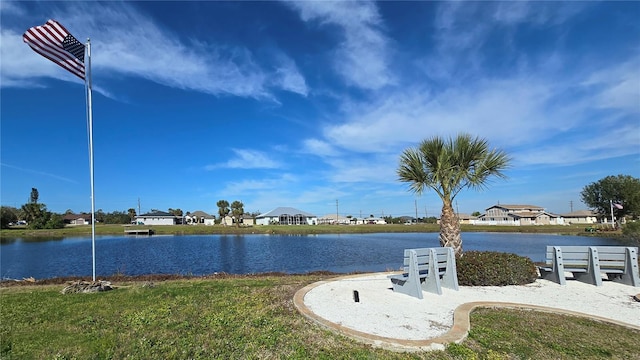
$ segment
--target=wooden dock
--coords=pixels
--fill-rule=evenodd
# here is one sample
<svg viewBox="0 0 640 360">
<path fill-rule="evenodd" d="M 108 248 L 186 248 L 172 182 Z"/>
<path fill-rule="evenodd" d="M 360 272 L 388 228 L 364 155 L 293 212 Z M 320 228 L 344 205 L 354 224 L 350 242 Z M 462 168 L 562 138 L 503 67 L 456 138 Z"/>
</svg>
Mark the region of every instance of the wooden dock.
<svg viewBox="0 0 640 360">
<path fill-rule="evenodd" d="M 153 235 L 154 231 L 151 229 L 125 229 L 124 232 L 125 235 L 144 235 L 148 236 Z"/>
</svg>

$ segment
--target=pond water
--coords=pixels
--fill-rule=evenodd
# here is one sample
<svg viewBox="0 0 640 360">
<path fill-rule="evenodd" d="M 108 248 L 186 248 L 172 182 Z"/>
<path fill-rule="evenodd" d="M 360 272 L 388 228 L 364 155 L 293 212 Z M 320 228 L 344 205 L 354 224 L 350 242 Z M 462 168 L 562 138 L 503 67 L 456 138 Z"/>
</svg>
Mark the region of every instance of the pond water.
<svg viewBox="0 0 640 360">
<path fill-rule="evenodd" d="M 340 273 L 387 271 L 401 268 L 404 248 L 433 247 L 439 246 L 438 233 L 381 233 L 375 234 L 289 235 L 209 235 L 136 237 L 128 236 L 96 236 L 96 276 L 107 276 L 117 274 L 132 275 L 155 274 L 180 274 L 203 275 L 219 272 L 242 274 L 269 272 L 301 273 L 323 270 Z M 0 247 L 0 274 L 1 278 L 20 279 L 31 276 L 37 279 L 68 276 L 92 276 L 91 237 L 71 237 L 53 240 L 12 239 L 3 241 Z M 593 237 L 552 235 L 547 234 L 491 233 L 462 233 L 464 251 L 485 250 L 507 252 L 529 257 L 535 262 L 544 261 L 546 245 L 619 245 L 614 239 Z"/>
</svg>

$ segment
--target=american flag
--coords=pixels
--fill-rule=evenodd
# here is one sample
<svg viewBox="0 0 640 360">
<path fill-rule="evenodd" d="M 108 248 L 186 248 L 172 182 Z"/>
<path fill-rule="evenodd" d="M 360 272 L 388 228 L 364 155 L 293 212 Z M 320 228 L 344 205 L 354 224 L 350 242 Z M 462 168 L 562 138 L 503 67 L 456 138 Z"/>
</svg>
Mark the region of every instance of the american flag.
<svg viewBox="0 0 640 360">
<path fill-rule="evenodd" d="M 613 206 L 617 208 L 618 209 L 623 209 L 623 205 L 622 205 L 618 203 L 613 203 Z"/>
<path fill-rule="evenodd" d="M 56 21 L 51 19 L 46 24 L 28 29 L 23 35 L 23 41 L 26 43 L 36 52 L 67 70 L 82 79 L 85 80 L 85 71 L 84 58 L 85 46 L 69 33 L 66 28 Z"/>
</svg>

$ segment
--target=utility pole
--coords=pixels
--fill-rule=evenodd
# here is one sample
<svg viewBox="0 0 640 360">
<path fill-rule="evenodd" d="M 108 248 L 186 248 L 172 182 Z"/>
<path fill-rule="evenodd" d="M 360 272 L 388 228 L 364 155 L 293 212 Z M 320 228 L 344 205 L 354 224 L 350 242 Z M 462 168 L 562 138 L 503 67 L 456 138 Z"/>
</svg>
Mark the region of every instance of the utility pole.
<svg viewBox="0 0 640 360">
<path fill-rule="evenodd" d="M 573 212 L 573 201 L 570 201 L 570 212 Z"/>
<path fill-rule="evenodd" d="M 415 207 L 416 223 L 418 222 L 418 215 L 417 204 L 417 200 L 414 200 Z"/>
<path fill-rule="evenodd" d="M 140 210 L 141 212 L 140 207 L 140 199 L 138 196 L 138 215 L 140 215 Z"/>
<path fill-rule="evenodd" d="M 338 225 L 339 208 L 339 202 L 337 198 L 336 201 L 336 223 L 334 224 Z"/>
</svg>

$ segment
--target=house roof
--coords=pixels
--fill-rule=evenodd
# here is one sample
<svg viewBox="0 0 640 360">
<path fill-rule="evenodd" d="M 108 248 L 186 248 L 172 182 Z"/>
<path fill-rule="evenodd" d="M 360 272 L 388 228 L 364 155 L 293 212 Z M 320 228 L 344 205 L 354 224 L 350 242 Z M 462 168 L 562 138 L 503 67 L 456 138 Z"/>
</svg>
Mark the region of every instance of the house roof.
<svg viewBox="0 0 640 360">
<path fill-rule="evenodd" d="M 199 211 L 194 211 L 194 212 L 189 214 L 190 217 L 199 217 L 208 219 L 213 218 L 214 218 L 213 216 L 202 211 L 198 210 Z"/>
<path fill-rule="evenodd" d="M 332 214 L 327 214 L 321 217 L 321 219 L 330 219 L 335 220 L 336 218 L 336 214 L 334 213 Z M 339 215 L 337 216 L 338 220 L 345 220 L 349 219 L 345 216 Z"/>
<path fill-rule="evenodd" d="M 598 216 L 598 213 L 595 212 L 591 210 L 580 210 L 576 211 L 560 215 L 563 217 L 569 218 L 574 217 L 591 217 Z"/>
<path fill-rule="evenodd" d="M 263 214 L 258 215 L 257 218 L 271 217 L 275 217 L 283 215 L 302 215 L 308 217 L 315 217 L 315 215 L 306 212 L 290 207 L 279 207 L 275 209 Z"/>
<path fill-rule="evenodd" d="M 90 221 L 91 219 L 91 214 L 66 214 L 63 216 L 63 220 L 76 220 L 80 218 Z"/>
<path fill-rule="evenodd" d="M 509 216 L 523 218 L 535 218 L 541 215 L 547 215 L 551 217 L 559 217 L 558 215 L 554 214 L 544 211 L 536 213 L 526 212 L 514 212 L 507 215 Z"/>
<path fill-rule="evenodd" d="M 410 221 L 416 220 L 416 218 L 409 216 L 400 216 L 399 219 L 403 220 L 401 221 L 405 221 L 412 220 Z"/>
<path fill-rule="evenodd" d="M 532 205 L 523 205 L 503 204 L 497 204 L 487 208 L 487 210 L 496 207 L 511 210 L 531 209 L 540 210 L 544 210 L 544 208 L 538 206 Z"/>
<path fill-rule="evenodd" d="M 176 216 L 170 213 L 161 211 L 153 211 L 151 212 L 139 215 L 136 217 L 168 217 L 175 218 Z"/>
</svg>

